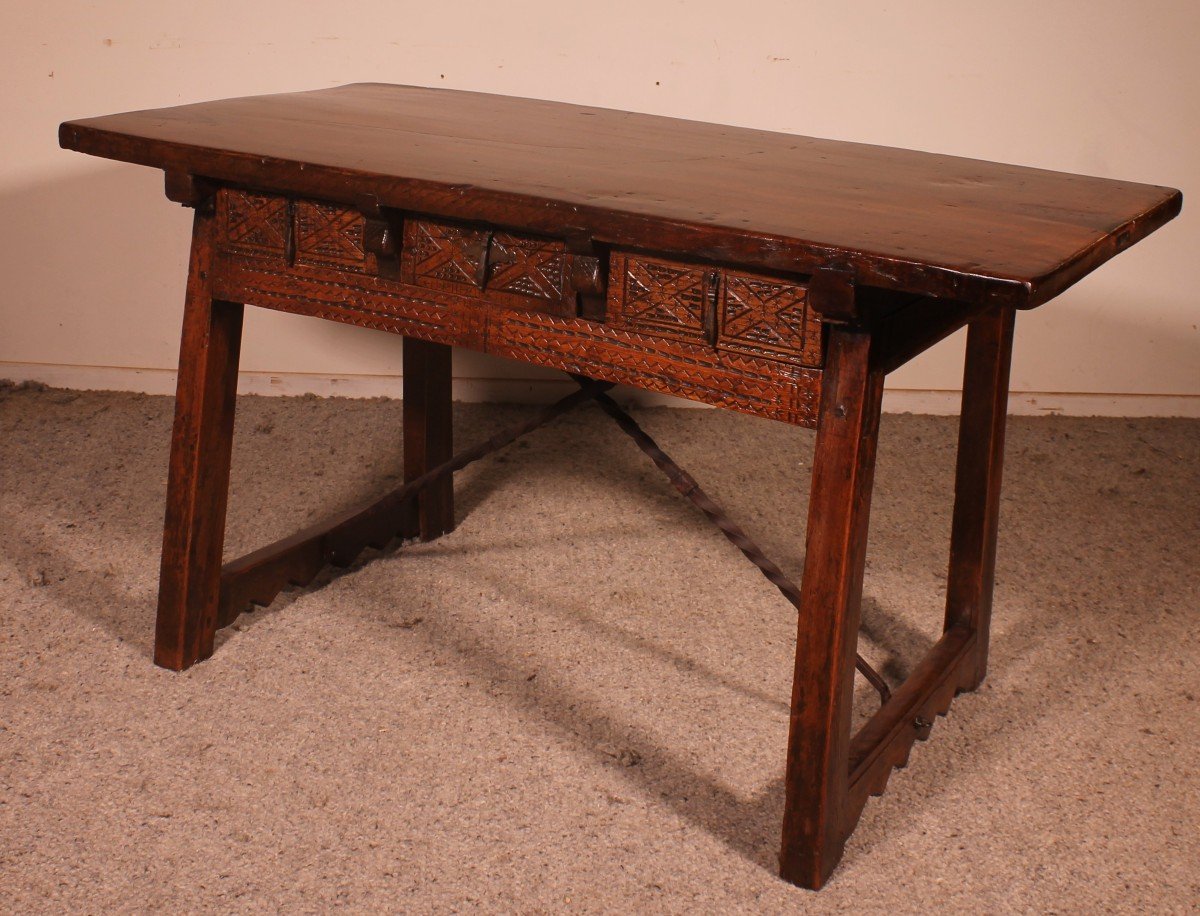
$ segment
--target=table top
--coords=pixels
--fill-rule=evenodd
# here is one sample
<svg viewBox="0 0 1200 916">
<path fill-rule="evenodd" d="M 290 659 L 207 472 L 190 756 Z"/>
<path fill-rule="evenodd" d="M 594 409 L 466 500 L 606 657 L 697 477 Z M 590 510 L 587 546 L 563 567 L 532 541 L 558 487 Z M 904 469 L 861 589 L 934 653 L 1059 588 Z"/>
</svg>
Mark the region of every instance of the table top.
<svg viewBox="0 0 1200 916">
<path fill-rule="evenodd" d="M 66 122 L 60 128 L 61 146 L 91 154 L 259 188 L 505 225 L 593 241 L 803 274 L 823 266 L 850 271 L 862 283 L 915 293 L 1031 307 L 1045 301 L 1179 213 L 1183 196 L 1173 189 L 926 153 L 551 102 L 459 91 L 376 84 L 357 84 L 330 89 L 225 100 Z"/>
</svg>

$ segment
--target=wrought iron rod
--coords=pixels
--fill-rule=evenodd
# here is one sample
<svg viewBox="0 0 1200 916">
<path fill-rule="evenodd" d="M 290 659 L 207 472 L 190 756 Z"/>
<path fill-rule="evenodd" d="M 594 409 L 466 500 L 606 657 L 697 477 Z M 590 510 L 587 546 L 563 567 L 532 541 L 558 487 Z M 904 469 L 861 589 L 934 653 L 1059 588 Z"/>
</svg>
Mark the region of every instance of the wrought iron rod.
<svg viewBox="0 0 1200 916">
<path fill-rule="evenodd" d="M 800 609 L 800 589 L 757 545 L 699 485 L 697 481 L 664 452 L 649 434 L 607 394 L 600 393 L 595 396 L 596 402 L 639 447 L 668 478 L 676 490 L 700 510 L 750 562 L 754 564 L 796 609 Z M 856 653 L 856 668 L 879 694 L 882 703 L 886 703 L 891 695 L 890 688 L 880 674 L 860 655 Z M 587 380 L 575 377 L 582 385 Z"/>
<path fill-rule="evenodd" d="M 525 421 L 467 449 L 376 500 L 344 511 L 335 516 L 224 564 L 221 573 L 221 592 L 218 626 L 228 625 L 251 604 L 268 606 L 282 589 L 294 584 L 306 585 L 327 565 L 348 567 L 368 545 L 382 546 L 391 541 L 398 531 L 400 510 L 430 484 L 502 448 L 610 388 L 612 383 L 593 381 L 541 410 Z"/>
</svg>

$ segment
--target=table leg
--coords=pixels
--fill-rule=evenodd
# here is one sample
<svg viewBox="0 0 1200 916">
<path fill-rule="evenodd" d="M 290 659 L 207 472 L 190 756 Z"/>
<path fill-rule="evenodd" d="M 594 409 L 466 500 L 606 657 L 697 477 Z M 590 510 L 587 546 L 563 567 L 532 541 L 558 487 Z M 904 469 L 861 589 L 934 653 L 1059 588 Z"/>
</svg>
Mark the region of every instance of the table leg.
<svg viewBox="0 0 1200 916">
<path fill-rule="evenodd" d="M 996 309 L 977 318 L 969 325 L 962 398 L 945 621 L 946 631 L 956 626 L 975 633 L 974 662 L 965 666 L 959 689 L 972 690 L 979 686 L 986 673 L 993 588 L 1008 388 L 1015 315 L 1013 309 Z"/>
<path fill-rule="evenodd" d="M 243 305 L 212 299 L 211 272 L 213 216 L 197 211 L 195 216 L 181 342 L 173 436 L 171 446 L 154 655 L 156 665 L 181 671 L 211 654 L 217 622 L 220 571 L 225 524 Z"/>
<path fill-rule="evenodd" d="M 883 386 L 883 373 L 869 367 L 870 336 L 860 331 L 834 326 L 831 330 L 824 373 L 811 492 L 791 710 L 780 874 L 788 881 L 813 889 L 820 888 L 840 859 L 847 835 L 848 758 L 855 662 L 870 502 Z"/>
<path fill-rule="evenodd" d="M 452 399 L 451 346 L 405 337 L 403 343 L 403 432 L 404 478 L 407 483 L 452 458 Z M 454 529 L 453 484 L 451 476 L 447 475 L 424 488 L 417 499 L 416 516 L 406 521 L 404 535 L 429 541 Z"/>
</svg>

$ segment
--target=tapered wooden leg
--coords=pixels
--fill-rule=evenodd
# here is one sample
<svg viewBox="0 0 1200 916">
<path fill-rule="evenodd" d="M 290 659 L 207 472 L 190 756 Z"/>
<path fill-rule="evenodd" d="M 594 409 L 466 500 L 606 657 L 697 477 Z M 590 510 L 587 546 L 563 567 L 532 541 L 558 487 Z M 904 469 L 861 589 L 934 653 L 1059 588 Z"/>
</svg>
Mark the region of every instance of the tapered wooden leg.
<svg viewBox="0 0 1200 916">
<path fill-rule="evenodd" d="M 452 457 L 452 401 L 451 346 L 405 337 L 403 343 L 403 378 L 404 476 L 407 483 Z M 424 489 L 418 498 L 416 515 L 406 522 L 405 535 L 431 540 L 452 530 L 454 526 L 453 479 L 448 475 Z"/>
<path fill-rule="evenodd" d="M 869 335 L 835 326 L 830 335 L 823 382 L 809 514 L 791 710 L 780 874 L 788 881 L 814 890 L 821 887 L 841 857 L 848 830 L 847 800 L 852 694 L 869 513 L 884 374 L 869 369 Z"/>
<path fill-rule="evenodd" d="M 972 321 L 968 331 L 958 449 L 945 622 L 946 629 L 961 627 L 976 634 L 973 663 L 965 667 L 960 689 L 972 690 L 979 686 L 986 674 L 992 601 L 1008 389 L 1015 314 L 1012 309 L 996 309 Z"/>
<path fill-rule="evenodd" d="M 211 259 L 213 218 L 198 211 L 195 217 L 181 344 L 174 427 L 171 449 L 154 654 L 156 665 L 179 671 L 211 655 L 216 627 L 220 569 L 224 534 L 243 305 L 213 300 L 211 293 Z"/>
</svg>

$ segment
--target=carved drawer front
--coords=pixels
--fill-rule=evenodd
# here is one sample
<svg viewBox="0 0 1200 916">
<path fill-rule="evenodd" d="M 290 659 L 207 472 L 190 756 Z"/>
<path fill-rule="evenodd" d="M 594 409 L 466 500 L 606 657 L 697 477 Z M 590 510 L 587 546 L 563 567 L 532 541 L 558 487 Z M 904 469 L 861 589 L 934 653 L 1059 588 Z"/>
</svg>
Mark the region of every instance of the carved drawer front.
<svg viewBox="0 0 1200 916">
<path fill-rule="evenodd" d="M 817 367 L 821 365 L 821 335 L 820 322 L 808 307 L 806 286 L 790 281 L 748 273 L 722 270 L 717 309 L 719 317 L 716 344 L 718 348 L 760 357 L 797 361 L 806 366 Z"/>
<path fill-rule="evenodd" d="M 575 315 L 575 295 L 568 281 L 568 255 L 563 242 L 511 233 L 423 220 L 407 220 L 406 224 L 402 264 L 402 278 L 415 285 L 475 298 L 514 308 L 535 310 L 563 316 Z"/>
<path fill-rule="evenodd" d="M 611 258 L 608 316 L 610 324 L 634 331 L 705 344 L 721 351 L 817 367 L 821 365 L 821 324 L 808 309 L 806 285 L 792 280 L 749 273 L 728 268 L 685 263 L 641 255 L 614 253 Z"/>
<path fill-rule="evenodd" d="M 217 206 L 223 247 L 236 253 L 261 257 L 286 258 L 291 229 L 289 201 L 285 198 L 227 189 L 217 195 Z"/>
<path fill-rule="evenodd" d="M 298 199 L 294 204 L 295 262 L 312 266 L 362 272 L 367 267 L 367 253 L 364 242 L 366 221 L 360 212 L 340 206 Z"/>
<path fill-rule="evenodd" d="M 715 294 L 719 271 L 713 267 L 680 263 L 647 256 L 615 253 L 610 257 L 609 300 L 609 322 L 638 332 L 708 343 L 712 343 Z"/>
<path fill-rule="evenodd" d="M 368 252 L 366 244 L 367 221 L 361 212 L 343 206 L 307 200 L 295 200 L 233 189 L 224 189 L 218 195 L 221 247 L 232 253 L 286 261 L 300 265 L 361 273 L 375 271 L 374 255 Z"/>
</svg>

